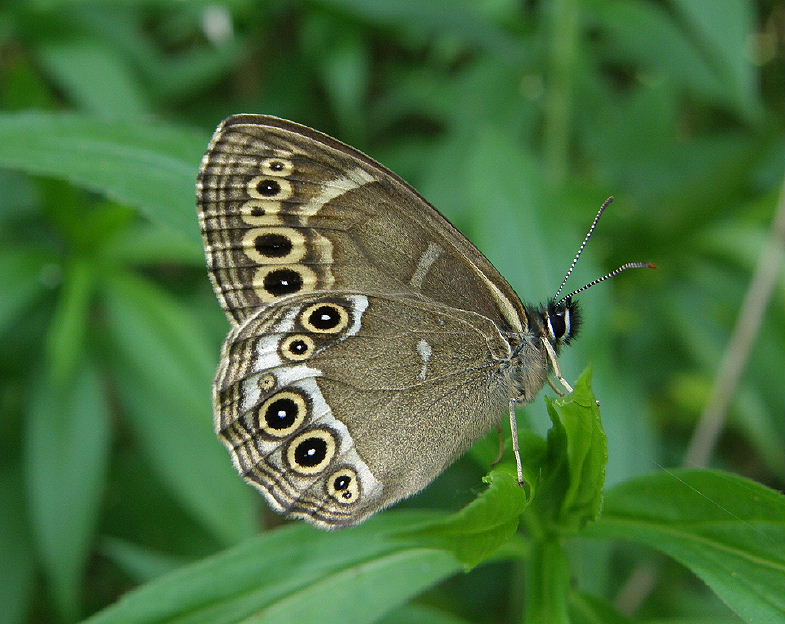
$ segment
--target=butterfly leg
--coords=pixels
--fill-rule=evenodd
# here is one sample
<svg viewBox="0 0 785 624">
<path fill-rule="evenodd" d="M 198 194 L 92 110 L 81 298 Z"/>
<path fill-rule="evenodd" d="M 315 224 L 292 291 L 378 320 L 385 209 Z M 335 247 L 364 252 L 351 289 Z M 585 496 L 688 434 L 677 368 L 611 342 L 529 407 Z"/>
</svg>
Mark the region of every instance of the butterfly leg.
<svg viewBox="0 0 785 624">
<path fill-rule="evenodd" d="M 511 400 L 509 404 L 509 416 L 513 450 L 516 461 L 518 483 L 522 488 L 525 482 L 524 479 L 521 459 L 520 454 L 517 423 L 515 408 L 515 400 Z"/>
<path fill-rule="evenodd" d="M 561 396 L 565 396 L 565 394 L 562 390 L 562 389 L 557 386 L 551 378 L 549 375 L 547 378 L 547 382 L 557 395 Z"/>
<path fill-rule="evenodd" d="M 562 385 L 570 394 L 574 390 L 562 375 L 560 368 L 558 364 L 557 356 L 553 347 L 547 339 L 543 337 L 541 339 L 549 358 L 555 376 Z"/>
</svg>

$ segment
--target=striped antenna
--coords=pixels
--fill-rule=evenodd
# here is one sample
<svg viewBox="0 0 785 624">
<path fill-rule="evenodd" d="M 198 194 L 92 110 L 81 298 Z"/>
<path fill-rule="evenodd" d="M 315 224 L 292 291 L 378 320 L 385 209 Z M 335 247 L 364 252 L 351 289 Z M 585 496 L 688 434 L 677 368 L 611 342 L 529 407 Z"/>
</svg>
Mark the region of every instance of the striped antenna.
<svg viewBox="0 0 785 624">
<path fill-rule="evenodd" d="M 629 269 L 636 268 L 657 268 L 655 264 L 647 262 L 629 262 L 605 275 L 590 282 L 568 294 L 558 301 L 557 306 L 575 295 L 580 293 L 588 289 Z"/>
<path fill-rule="evenodd" d="M 610 196 L 604 201 L 595 217 L 576 254 L 570 266 L 553 298 L 556 299 L 560 294 L 573 271 L 583 251 L 594 232 L 602 215 L 607 207 L 614 201 L 614 197 Z"/>
<path fill-rule="evenodd" d="M 614 197 L 612 196 L 605 200 L 598 211 L 571 264 L 559 288 L 553 297 L 554 301 L 559 295 L 573 271 L 583 251 L 594 232 L 602 215 L 607 207 L 614 201 Z M 586 284 L 578 289 L 561 298 L 557 303 L 557 306 L 574 296 L 588 289 L 629 269 L 636 268 L 658 268 L 654 264 L 647 262 L 631 262 L 625 264 L 611 272 Z"/>
</svg>

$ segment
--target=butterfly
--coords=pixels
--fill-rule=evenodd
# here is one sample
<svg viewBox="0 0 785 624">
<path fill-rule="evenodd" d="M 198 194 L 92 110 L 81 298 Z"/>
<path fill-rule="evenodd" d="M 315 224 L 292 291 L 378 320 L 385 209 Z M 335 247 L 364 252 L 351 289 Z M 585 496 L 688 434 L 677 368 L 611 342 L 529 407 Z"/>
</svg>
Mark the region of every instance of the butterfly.
<svg viewBox="0 0 785 624">
<path fill-rule="evenodd" d="M 532 400 L 553 373 L 566 389 L 571 390 L 559 371 L 557 353 L 577 335 L 581 317 L 574 295 L 624 270 L 651 265 L 631 262 L 567 295 L 558 297 L 608 202 L 599 211 L 557 294 L 542 306 L 525 305 L 485 256 L 422 196 L 396 174 L 354 148 L 306 126 L 268 115 L 234 114 L 218 126 L 202 161 L 197 183 L 197 205 L 210 278 L 219 301 L 231 323 L 213 386 L 215 428 L 242 477 L 259 490 L 275 510 L 328 529 L 355 525 L 388 506 L 423 489 L 507 412 L 510 420 L 519 481 L 523 483 L 514 407 Z"/>
</svg>

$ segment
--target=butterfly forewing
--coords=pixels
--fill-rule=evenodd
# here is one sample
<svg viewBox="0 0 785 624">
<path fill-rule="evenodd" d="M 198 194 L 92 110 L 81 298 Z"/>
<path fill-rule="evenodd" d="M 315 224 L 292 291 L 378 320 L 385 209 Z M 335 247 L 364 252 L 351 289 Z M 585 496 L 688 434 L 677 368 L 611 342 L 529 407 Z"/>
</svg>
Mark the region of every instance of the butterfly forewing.
<svg viewBox="0 0 785 624">
<path fill-rule="evenodd" d="M 353 290 L 414 295 L 462 309 L 477 311 L 501 325 L 520 332 L 527 322 L 519 298 L 485 257 L 450 223 L 399 177 L 358 151 L 313 130 L 278 118 L 238 114 L 219 126 L 203 160 L 198 183 L 198 206 L 209 266 L 216 293 L 232 322 L 239 323 L 259 308 L 289 295 L 328 290 Z"/>
</svg>

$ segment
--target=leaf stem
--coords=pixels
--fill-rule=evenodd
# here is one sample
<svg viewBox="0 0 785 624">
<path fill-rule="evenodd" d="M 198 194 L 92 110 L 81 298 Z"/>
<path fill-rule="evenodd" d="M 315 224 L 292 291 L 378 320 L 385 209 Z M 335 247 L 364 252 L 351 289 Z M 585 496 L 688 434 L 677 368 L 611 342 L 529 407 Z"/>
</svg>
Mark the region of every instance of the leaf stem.
<svg viewBox="0 0 785 624">
<path fill-rule="evenodd" d="M 568 597 L 570 593 L 570 571 L 568 559 L 560 541 L 555 536 L 533 542 L 531 555 L 527 563 L 527 591 L 525 597 L 525 606 L 524 623 L 539 624 L 545 622 L 549 624 L 569 624 L 568 609 Z"/>
<path fill-rule="evenodd" d="M 711 392 L 689 444 L 682 464 L 686 467 L 705 467 L 710 459 L 726 421 L 728 412 L 762 324 L 763 318 L 785 259 L 785 185 L 784 181 L 768 239 L 759 256 L 757 264 L 740 310 L 739 316 L 717 372 Z M 618 609 L 626 614 L 633 614 L 652 592 L 658 581 L 660 565 L 642 564 L 633 570 L 617 595 L 615 602 Z"/>
<path fill-rule="evenodd" d="M 737 389 L 763 322 L 763 318 L 785 260 L 785 187 L 784 183 L 768 239 L 760 253 L 756 267 L 741 307 L 739 316 L 717 372 L 711 392 L 689 444 L 684 461 L 685 467 L 705 467 L 708 463 L 724 426 Z"/>
</svg>

